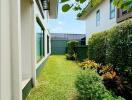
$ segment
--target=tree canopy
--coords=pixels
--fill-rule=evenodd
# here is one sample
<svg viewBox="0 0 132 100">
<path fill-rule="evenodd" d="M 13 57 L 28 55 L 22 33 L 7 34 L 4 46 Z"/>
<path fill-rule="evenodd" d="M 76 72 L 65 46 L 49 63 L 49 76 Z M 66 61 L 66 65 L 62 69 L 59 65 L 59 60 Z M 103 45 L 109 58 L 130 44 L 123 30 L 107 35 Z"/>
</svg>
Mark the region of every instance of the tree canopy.
<svg viewBox="0 0 132 100">
<path fill-rule="evenodd" d="M 99 3 L 104 0 L 61 0 L 62 5 L 63 3 L 62 10 L 64 12 L 69 12 L 67 11 L 72 10 L 78 12 L 77 17 L 80 17 L 84 12 L 85 14 L 85 7 L 83 8 L 82 6 L 85 2 L 87 7 L 89 4 L 89 2 L 91 7 L 96 7 L 98 3 Z M 113 0 L 113 4 L 118 8 L 120 8 L 126 10 L 130 10 L 131 12 L 132 8 L 132 0 Z"/>
</svg>

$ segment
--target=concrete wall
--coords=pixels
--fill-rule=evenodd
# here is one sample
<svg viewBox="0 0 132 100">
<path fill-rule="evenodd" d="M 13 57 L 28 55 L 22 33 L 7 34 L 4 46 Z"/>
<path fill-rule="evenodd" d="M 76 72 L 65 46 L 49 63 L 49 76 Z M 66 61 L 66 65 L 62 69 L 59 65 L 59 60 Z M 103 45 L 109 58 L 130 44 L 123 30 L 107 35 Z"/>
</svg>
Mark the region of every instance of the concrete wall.
<svg viewBox="0 0 132 100">
<path fill-rule="evenodd" d="M 88 41 L 88 39 L 92 33 L 96 32 L 100 32 L 108 29 L 116 25 L 117 24 L 116 21 L 116 16 L 115 14 L 115 18 L 111 19 L 110 18 L 110 0 L 104 0 L 104 2 L 97 7 L 94 11 L 92 11 L 90 15 L 89 14 L 86 20 L 86 27 L 87 39 Z M 99 9 L 100 11 L 100 25 L 96 26 L 96 13 Z M 115 13 L 116 14 L 116 10 Z"/>
</svg>

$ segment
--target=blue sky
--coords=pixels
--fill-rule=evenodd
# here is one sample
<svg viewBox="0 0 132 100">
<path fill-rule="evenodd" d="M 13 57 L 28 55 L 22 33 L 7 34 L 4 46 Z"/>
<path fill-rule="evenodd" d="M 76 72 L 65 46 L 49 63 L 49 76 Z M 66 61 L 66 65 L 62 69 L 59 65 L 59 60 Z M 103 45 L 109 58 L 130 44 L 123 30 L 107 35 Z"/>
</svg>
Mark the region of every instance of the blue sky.
<svg viewBox="0 0 132 100">
<path fill-rule="evenodd" d="M 61 4 L 59 4 L 58 11 L 58 18 L 56 19 L 50 19 L 48 22 L 48 27 L 50 31 L 50 33 L 72 33 L 81 34 L 85 34 L 85 23 L 84 21 L 80 21 L 76 20 L 76 14 L 75 12 L 71 10 L 72 11 L 66 12 L 67 13 L 62 12 L 61 8 Z"/>
</svg>

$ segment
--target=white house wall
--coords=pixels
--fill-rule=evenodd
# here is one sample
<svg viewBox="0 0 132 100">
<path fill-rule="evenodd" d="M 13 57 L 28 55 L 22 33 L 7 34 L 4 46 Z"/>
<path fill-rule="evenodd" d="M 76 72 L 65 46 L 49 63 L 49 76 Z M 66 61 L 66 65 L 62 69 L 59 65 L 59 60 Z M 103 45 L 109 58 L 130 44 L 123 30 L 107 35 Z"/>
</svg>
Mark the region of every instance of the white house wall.
<svg viewBox="0 0 132 100">
<path fill-rule="evenodd" d="M 0 100 L 11 100 L 11 69 L 10 54 L 10 22 L 9 17 L 10 19 L 9 8 L 9 0 L 0 0 Z"/>
<path fill-rule="evenodd" d="M 47 20 L 49 19 L 47 18 L 48 16 L 46 14 L 48 14 L 48 13 L 45 13 L 45 16 L 44 16 L 45 18 L 43 19 L 39 11 L 39 9 L 36 3 L 35 2 L 34 9 L 35 11 L 34 12 L 35 12 L 35 17 L 34 20 L 35 20 L 34 22 L 35 22 L 35 24 L 38 24 L 36 23 L 37 21 L 36 21 L 36 18 L 39 18 L 40 21 L 41 21 L 41 23 L 43 26 L 45 30 L 45 34 L 44 34 L 45 37 L 44 38 L 46 38 L 44 40 L 45 41 L 45 48 L 44 49 L 45 49 L 45 55 L 44 58 L 39 62 L 38 63 L 36 62 L 36 70 L 44 62 L 44 60 L 46 60 L 47 58 L 50 55 L 50 53 L 49 54 L 47 54 L 47 35 L 49 35 L 50 36 L 48 29 L 47 29 Z M 35 41 L 36 41 L 36 38 L 35 38 Z M 37 61 L 36 59 L 35 61 Z M 36 25 L 35 25 L 36 26 Z M 35 34 L 36 34 L 36 33 Z M 36 36 L 35 36 L 36 37 Z M 35 49 L 36 50 L 36 49 Z M 36 51 L 35 52 L 36 52 Z M 35 57 L 36 58 L 36 57 Z"/>
<path fill-rule="evenodd" d="M 92 33 L 96 32 L 100 32 L 108 29 L 116 25 L 116 10 L 115 13 L 115 18 L 111 19 L 110 18 L 110 0 L 103 0 L 105 1 L 101 4 L 93 11 L 89 14 L 86 20 L 86 27 L 87 39 L 88 41 L 88 39 L 91 35 Z M 96 26 L 96 13 L 99 9 L 100 11 L 100 25 Z"/>
<path fill-rule="evenodd" d="M 33 78 L 33 79 L 35 83 L 36 75 L 36 70 L 43 62 L 49 55 L 48 53 L 47 55 L 47 35 L 51 36 L 49 35 L 47 28 L 46 23 L 41 16 L 36 3 L 35 0 L 0 0 L 0 100 L 22 100 L 22 80 L 28 78 Z M 38 17 L 43 25 L 45 29 L 45 57 L 38 63 L 34 62 L 36 61 L 35 57 L 36 53 L 35 43 L 36 39 L 35 34 L 35 29 L 36 17 Z"/>
<path fill-rule="evenodd" d="M 32 27 L 33 21 L 33 17 L 34 17 L 32 12 L 33 10 L 32 11 L 33 7 L 32 8 L 33 4 L 30 0 L 21 0 L 21 40 L 22 46 L 21 44 L 22 48 L 21 52 L 22 54 L 22 79 L 24 80 L 30 78 L 32 78 L 32 55 L 31 57 L 32 53 L 32 45 L 35 45 L 33 44 L 32 43 L 32 35 L 34 35 L 33 30 L 35 29 L 33 28 Z"/>
</svg>

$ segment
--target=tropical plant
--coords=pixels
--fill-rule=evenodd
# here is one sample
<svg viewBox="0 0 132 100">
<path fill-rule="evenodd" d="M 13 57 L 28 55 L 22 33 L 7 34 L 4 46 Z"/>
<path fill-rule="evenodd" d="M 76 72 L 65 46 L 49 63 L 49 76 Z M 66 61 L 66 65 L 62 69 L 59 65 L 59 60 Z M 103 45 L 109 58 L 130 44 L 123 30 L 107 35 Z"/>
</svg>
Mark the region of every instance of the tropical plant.
<svg viewBox="0 0 132 100">
<path fill-rule="evenodd" d="M 82 69 L 90 69 L 88 68 L 92 69 L 96 69 L 95 70 L 99 68 L 101 66 L 94 61 L 92 60 L 85 60 L 84 62 L 80 63 L 81 70 Z"/>
</svg>

